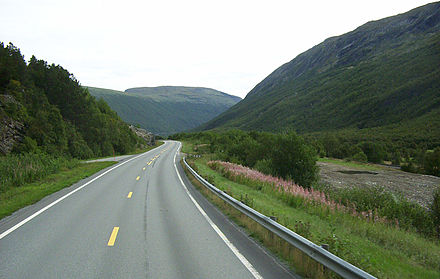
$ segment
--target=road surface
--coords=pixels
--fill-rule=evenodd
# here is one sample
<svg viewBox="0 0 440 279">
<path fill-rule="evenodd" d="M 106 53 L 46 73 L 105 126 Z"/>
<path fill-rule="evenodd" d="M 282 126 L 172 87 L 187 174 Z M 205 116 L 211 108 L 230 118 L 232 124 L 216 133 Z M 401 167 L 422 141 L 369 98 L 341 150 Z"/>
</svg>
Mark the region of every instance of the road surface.
<svg viewBox="0 0 440 279">
<path fill-rule="evenodd" d="M 52 195 L 32 206 L 23 209 L 0 221 L 0 278 L 225 278 L 296 278 L 214 207 L 189 183 L 180 166 L 178 151 L 181 143 L 168 141 L 163 145 L 148 152 L 128 159 L 66 189 Z"/>
</svg>

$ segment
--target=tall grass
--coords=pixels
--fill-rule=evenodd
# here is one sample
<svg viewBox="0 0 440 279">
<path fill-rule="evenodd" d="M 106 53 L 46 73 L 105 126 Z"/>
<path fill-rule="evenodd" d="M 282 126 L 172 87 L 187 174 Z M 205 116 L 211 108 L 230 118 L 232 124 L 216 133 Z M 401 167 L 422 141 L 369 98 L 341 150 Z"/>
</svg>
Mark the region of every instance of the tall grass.
<svg viewBox="0 0 440 279">
<path fill-rule="evenodd" d="M 43 153 L 25 153 L 23 154 L 10 154 L 6 156 L 0 157 L 0 193 L 3 192 L 12 187 L 18 187 L 24 184 L 33 182 L 64 169 L 70 169 L 78 165 L 79 161 L 75 159 L 70 159 L 63 157 L 57 157 Z"/>
</svg>

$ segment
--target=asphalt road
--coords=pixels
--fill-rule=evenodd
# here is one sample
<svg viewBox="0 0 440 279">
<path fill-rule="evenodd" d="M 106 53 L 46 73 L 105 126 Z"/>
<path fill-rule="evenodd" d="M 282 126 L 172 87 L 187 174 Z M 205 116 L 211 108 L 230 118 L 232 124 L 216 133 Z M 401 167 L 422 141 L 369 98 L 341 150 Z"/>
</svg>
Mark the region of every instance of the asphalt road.
<svg viewBox="0 0 440 279">
<path fill-rule="evenodd" d="M 180 143 L 170 141 L 155 149 L 124 161 L 70 187 L 52 195 L 32 206 L 27 207 L 0 221 L 0 278 L 224 278 L 297 278 L 207 201 L 187 180 L 178 162 L 179 158 L 177 154 Z"/>
</svg>

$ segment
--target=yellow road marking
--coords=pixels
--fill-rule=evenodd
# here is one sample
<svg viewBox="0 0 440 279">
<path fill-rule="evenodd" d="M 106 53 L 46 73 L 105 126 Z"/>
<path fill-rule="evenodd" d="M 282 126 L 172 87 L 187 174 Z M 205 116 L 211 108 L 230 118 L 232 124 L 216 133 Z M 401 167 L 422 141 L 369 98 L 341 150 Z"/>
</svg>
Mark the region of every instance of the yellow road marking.
<svg viewBox="0 0 440 279">
<path fill-rule="evenodd" d="M 137 176 L 136 178 L 137 182 L 140 178 L 140 176 Z"/>
<path fill-rule="evenodd" d="M 114 227 L 109 240 L 108 242 L 108 246 L 114 246 L 115 241 L 119 230 L 119 227 Z"/>
<path fill-rule="evenodd" d="M 152 161 L 151 161 L 146 164 L 151 165 Z"/>
<path fill-rule="evenodd" d="M 127 198 L 131 198 L 133 193 L 134 192 L 129 192 L 127 196 Z"/>
<path fill-rule="evenodd" d="M 143 167 L 143 171 L 144 170 L 147 168 Z"/>
</svg>

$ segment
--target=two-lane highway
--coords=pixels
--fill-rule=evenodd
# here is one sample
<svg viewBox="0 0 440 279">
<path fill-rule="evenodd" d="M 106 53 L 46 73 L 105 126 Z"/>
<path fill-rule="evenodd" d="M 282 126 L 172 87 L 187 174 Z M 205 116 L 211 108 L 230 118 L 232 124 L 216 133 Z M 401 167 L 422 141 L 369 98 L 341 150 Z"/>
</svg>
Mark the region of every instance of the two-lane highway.
<svg viewBox="0 0 440 279">
<path fill-rule="evenodd" d="M 178 150 L 181 143 L 168 141 L 164 145 L 141 155 L 135 156 L 110 168 L 91 178 L 45 199 L 35 205 L 20 211 L 0 221 L 0 278 L 292 278 L 292 274 L 270 256 L 200 195 L 187 180 L 179 164 Z"/>
</svg>

